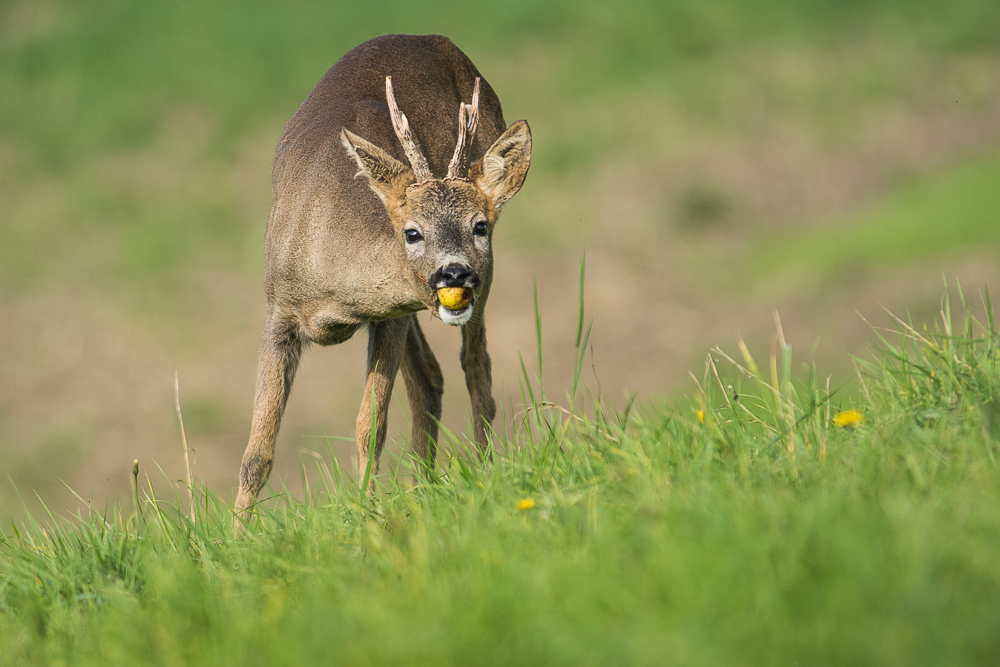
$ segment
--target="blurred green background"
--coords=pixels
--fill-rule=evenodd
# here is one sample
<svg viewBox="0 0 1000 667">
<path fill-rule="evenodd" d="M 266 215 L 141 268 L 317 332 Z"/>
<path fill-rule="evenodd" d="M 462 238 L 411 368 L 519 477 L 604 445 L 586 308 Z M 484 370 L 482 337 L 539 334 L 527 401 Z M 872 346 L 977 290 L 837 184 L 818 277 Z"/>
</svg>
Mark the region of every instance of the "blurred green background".
<svg viewBox="0 0 1000 667">
<path fill-rule="evenodd" d="M 496 238 L 498 266 L 488 319 L 497 395 L 509 415 L 518 411 L 517 352 L 535 358 L 531 284 L 536 278 L 544 322 L 545 381 L 550 398 L 560 400 L 572 375 L 579 261 L 587 253 L 587 317 L 594 320 L 588 381 L 613 405 L 636 393 L 643 401 L 689 389 L 687 376 L 715 344 L 732 350 L 739 335 L 757 350 L 768 350 L 778 310 L 787 337 L 839 383 L 852 377 L 849 353 L 862 353 L 869 330 L 860 316 L 882 323 L 881 305 L 919 321 L 936 313 L 945 279 L 960 282 L 977 305 L 983 285 L 1000 289 L 1000 6 L 995 0 L 801 2 L 520 0 L 471 6 L 457 2 L 297 2 L 2 0 L 0 15 L 0 467 L 36 511 L 35 492 L 57 511 L 75 504 L 63 481 L 86 498 L 125 497 L 133 457 L 147 470 L 175 481 L 184 475 L 173 399 L 175 369 L 197 476 L 225 498 L 233 486 L 248 431 L 258 339 L 264 313 L 262 244 L 270 203 L 269 160 L 284 123 L 336 58 L 373 35 L 396 32 L 446 34 L 470 56 L 500 95 L 508 122 L 527 117 L 534 134 L 533 167 L 524 189 L 508 206 Z M 344 345 L 306 354 L 280 437 L 275 480 L 296 487 L 301 449 L 326 451 L 328 436 L 351 437 L 363 380 L 364 335 Z M 468 427 L 467 400 L 457 359 L 458 334 L 435 321 L 426 327 L 446 374 L 445 424 L 459 433 Z M 7 481 L 0 485 L 0 512 L 17 513 L 21 502 Z M 407 434 L 405 410 L 396 407 L 390 425 L 397 450 Z M 352 442 L 332 440 L 342 464 L 351 470 Z"/>
</svg>

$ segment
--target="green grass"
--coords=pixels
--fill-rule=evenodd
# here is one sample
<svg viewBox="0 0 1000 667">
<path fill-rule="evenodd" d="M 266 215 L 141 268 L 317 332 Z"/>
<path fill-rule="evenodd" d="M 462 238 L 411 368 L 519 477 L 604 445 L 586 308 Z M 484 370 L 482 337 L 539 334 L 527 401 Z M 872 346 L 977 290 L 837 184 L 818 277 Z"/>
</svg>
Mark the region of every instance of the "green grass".
<svg viewBox="0 0 1000 667">
<path fill-rule="evenodd" d="M 283 664 L 849 664 L 854 665 L 985 664 L 1000 651 L 1000 470 L 1000 341 L 988 304 L 983 324 L 962 311 L 953 318 L 946 298 L 938 330 L 898 322 L 895 333 L 881 335 L 871 360 L 859 361 L 860 404 L 849 404 L 814 373 L 799 381 L 791 374 L 792 350 L 781 342 L 762 372 L 745 347 L 738 360 L 716 350 L 693 396 L 676 408 L 650 406 L 609 414 L 592 395 L 573 412 L 540 401 L 540 387 L 526 386 L 538 400 L 517 432 L 498 437 L 505 451 L 490 465 L 475 463 L 453 442 L 434 479 L 411 486 L 393 478 L 375 499 L 363 499 L 331 460 L 319 461 L 301 498 L 282 493 L 264 502 L 247 538 L 233 540 L 230 502 L 198 487 L 194 522 L 181 501 L 146 498 L 140 508 L 104 508 L 70 521 L 58 519 L 8 529 L 0 547 L 0 663 L 7 664 Z M 850 429 L 833 427 L 830 416 L 847 407 L 861 409 L 865 420 Z M 525 497 L 534 500 L 532 509 L 517 509 Z"/>
<path fill-rule="evenodd" d="M 994 252 L 1000 245 L 1000 191 L 995 185 L 1000 182 L 1000 153 L 991 152 L 930 177 L 912 177 L 901 183 L 879 203 L 836 223 L 789 231 L 758 243 L 746 253 L 751 258 L 739 273 L 753 277 L 756 284 L 782 281 L 783 277 L 793 275 L 800 281 L 804 279 L 815 285 L 829 284 L 841 276 L 856 280 L 860 276 L 946 256 L 950 253 L 976 248 L 981 252 Z"/>
<path fill-rule="evenodd" d="M 653 76 L 665 86 L 690 85 L 698 73 L 688 66 L 741 50 L 750 44 L 832 42 L 848 34 L 903 45 L 913 42 L 944 53 L 996 47 L 999 38 L 992 28 L 1000 18 L 995 2 L 969 0 L 944 6 L 928 1 L 867 0 L 833 4 L 817 0 L 776 3 L 727 0 L 706 5 L 692 0 L 632 0 L 614 10 L 599 0 L 536 2 L 524 0 L 480 7 L 474 12 L 457 0 L 445 0 L 417 5 L 397 0 L 381 4 L 378 12 L 354 2 L 296 3 L 294 7 L 262 2 L 162 0 L 140 3 L 118 0 L 52 1 L 32 8 L 33 3 L 8 0 L 0 4 L 8 28 L 0 33 L 0 128 L 8 129 L 58 165 L 83 152 L 150 142 L 166 108 L 178 103 L 196 104 L 219 117 L 222 143 L 271 115 L 287 117 L 337 56 L 370 37 L 391 32 L 433 32 L 450 35 L 474 56 L 498 56 L 538 40 L 556 46 L 559 89 L 589 96 L 596 90 L 615 91 Z"/>
</svg>

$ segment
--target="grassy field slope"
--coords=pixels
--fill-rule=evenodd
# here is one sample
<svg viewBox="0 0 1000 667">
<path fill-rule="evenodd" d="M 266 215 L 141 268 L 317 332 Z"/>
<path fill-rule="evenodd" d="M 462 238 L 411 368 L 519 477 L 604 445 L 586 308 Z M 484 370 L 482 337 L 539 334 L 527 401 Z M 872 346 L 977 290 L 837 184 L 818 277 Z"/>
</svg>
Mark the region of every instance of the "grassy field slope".
<svg viewBox="0 0 1000 667">
<path fill-rule="evenodd" d="M 433 479 L 411 486 L 404 481 L 408 460 L 375 498 L 365 498 L 328 455 L 304 472 L 305 494 L 278 493 L 264 503 L 246 538 L 234 540 L 228 502 L 198 487 L 190 517 L 186 499 L 146 499 L 132 506 L 97 508 L 74 521 L 56 520 L 7 529 L 0 546 L 0 663 L 30 665 L 209 665 L 391 664 L 710 665 L 729 664 L 972 665 L 989 663 L 1000 649 L 1000 460 L 1000 342 L 991 317 L 982 324 L 946 305 L 938 326 L 912 328 L 901 320 L 860 368 L 861 400 L 855 405 L 817 376 L 793 380 L 791 348 L 781 341 L 770 360 L 715 351 L 696 392 L 678 408 L 633 406 L 628 412 L 606 412 L 582 391 L 574 411 L 537 401 L 518 431 L 497 442 L 506 450 L 489 466 L 471 462 L 455 440 Z"/>
</svg>

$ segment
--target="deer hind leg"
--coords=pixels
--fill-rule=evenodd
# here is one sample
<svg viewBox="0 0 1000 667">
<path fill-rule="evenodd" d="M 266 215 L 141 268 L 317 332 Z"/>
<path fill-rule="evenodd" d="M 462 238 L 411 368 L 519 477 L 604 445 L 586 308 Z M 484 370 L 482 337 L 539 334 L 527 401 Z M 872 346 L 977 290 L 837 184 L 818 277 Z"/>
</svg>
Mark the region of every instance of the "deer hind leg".
<svg viewBox="0 0 1000 667">
<path fill-rule="evenodd" d="M 406 346 L 402 364 L 402 372 L 407 392 L 412 424 L 410 442 L 416 456 L 430 468 L 434 465 L 438 427 L 442 412 L 443 376 L 439 365 L 423 334 L 416 316 L 412 315 L 407 318 L 411 321 L 406 340 Z"/>
<path fill-rule="evenodd" d="M 247 519 L 261 489 L 268 479 L 273 463 L 276 436 L 301 354 L 302 342 L 293 323 L 279 321 L 277 317 L 269 315 L 262 338 L 250 439 L 243 457 L 240 476 L 240 487 L 235 506 L 239 513 L 235 525 L 238 533 L 243 528 L 240 519 Z"/>
<path fill-rule="evenodd" d="M 492 452 L 488 451 L 489 442 L 488 432 L 496 413 L 496 404 L 492 394 L 491 361 L 487 350 L 485 327 L 481 311 L 478 316 L 462 327 L 463 344 L 460 358 L 470 396 L 476 441 L 482 455 L 489 455 L 492 459 Z"/>
<path fill-rule="evenodd" d="M 402 363 L 410 322 L 408 316 L 369 325 L 367 380 L 356 427 L 357 444 L 359 453 L 359 484 L 363 484 L 367 472 L 369 479 L 369 490 L 374 491 L 374 477 L 378 470 L 380 456 L 386 438 L 388 409 L 395 377 Z M 370 436 L 373 414 L 376 427 L 375 437 Z"/>
</svg>

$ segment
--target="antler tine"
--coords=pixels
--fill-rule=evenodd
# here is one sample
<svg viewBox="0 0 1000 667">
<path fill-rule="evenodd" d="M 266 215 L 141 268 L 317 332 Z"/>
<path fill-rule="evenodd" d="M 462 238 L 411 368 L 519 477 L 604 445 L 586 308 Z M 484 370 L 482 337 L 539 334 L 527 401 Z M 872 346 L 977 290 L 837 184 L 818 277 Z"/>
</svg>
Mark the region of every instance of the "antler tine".
<svg viewBox="0 0 1000 667">
<path fill-rule="evenodd" d="M 446 178 L 462 178 L 461 174 L 465 171 L 466 150 L 474 138 L 478 123 L 480 79 L 478 76 L 475 81 L 472 103 L 468 105 L 460 102 L 459 115 L 459 132 L 455 152 L 449 166 Z"/>
<path fill-rule="evenodd" d="M 410 130 L 407 119 L 397 105 L 394 95 L 390 76 L 386 76 L 386 96 L 394 129 L 414 173 L 418 183 L 433 179 L 426 160 L 416 143 Z"/>
<path fill-rule="evenodd" d="M 459 129 L 457 142 L 455 152 L 452 159 L 449 164 L 446 179 L 460 178 L 460 173 L 463 167 L 466 146 L 467 124 L 467 107 L 464 103 L 460 102 L 459 107 Z"/>
</svg>

